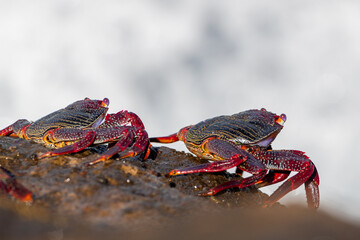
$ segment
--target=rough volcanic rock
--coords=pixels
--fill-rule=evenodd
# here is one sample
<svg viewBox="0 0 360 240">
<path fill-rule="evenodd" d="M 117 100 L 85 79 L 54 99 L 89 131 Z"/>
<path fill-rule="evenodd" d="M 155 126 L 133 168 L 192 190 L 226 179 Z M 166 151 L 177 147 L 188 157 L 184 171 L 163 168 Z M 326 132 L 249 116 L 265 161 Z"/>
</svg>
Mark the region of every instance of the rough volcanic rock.
<svg viewBox="0 0 360 240">
<path fill-rule="evenodd" d="M 48 150 L 41 145 L 26 140 L 9 137 L 0 137 L 0 164 L 14 174 L 19 182 L 32 191 L 35 197 L 34 203 L 30 206 L 11 200 L 7 197 L 0 197 L 0 239 L 18 239 L 25 236 L 29 239 L 92 239 L 107 238 L 140 239 L 146 236 L 147 240 L 163 238 L 182 239 L 192 236 L 199 238 L 202 234 L 208 238 L 213 239 L 229 235 L 257 236 L 264 238 L 275 230 L 280 232 L 276 239 L 291 235 L 293 239 L 303 239 L 296 236 L 318 236 L 322 239 L 338 239 L 333 236 L 344 236 L 340 239 L 350 239 L 360 233 L 359 228 L 331 218 L 326 215 L 305 209 L 286 208 L 278 204 L 267 210 L 259 208 L 267 195 L 254 188 L 239 190 L 229 190 L 212 197 L 198 197 L 199 194 L 223 182 L 241 177 L 234 174 L 224 173 L 208 174 L 192 174 L 168 178 L 164 175 L 172 169 L 196 165 L 206 162 L 191 155 L 164 147 L 157 148 L 157 154 L 153 154 L 151 159 L 142 161 L 135 157 L 121 160 L 115 158 L 93 166 L 88 166 L 87 163 L 97 158 L 105 147 L 91 148 L 80 153 L 37 160 L 37 155 Z M 332 227 L 326 231 L 325 223 Z M 297 225 L 303 229 L 298 234 Z"/>
<path fill-rule="evenodd" d="M 170 170 L 187 166 L 196 165 L 206 162 L 183 152 L 178 152 L 172 149 L 164 147 L 157 148 L 156 158 L 142 161 L 135 157 L 121 160 L 112 159 L 94 166 L 90 166 L 86 164 L 100 155 L 95 152 L 103 149 L 91 149 L 76 154 L 40 159 L 35 158 L 38 154 L 49 150 L 41 145 L 21 139 L 3 136 L 0 140 L 0 164 L 12 172 L 23 185 L 32 191 L 35 197 L 34 206 L 48 208 L 63 215 L 82 218 L 95 224 L 117 225 L 128 226 L 150 221 L 154 224 L 158 224 L 163 219 L 187 214 L 194 209 L 207 209 L 214 208 L 219 205 L 230 207 L 255 207 L 261 204 L 266 195 L 254 189 L 250 189 L 234 192 L 225 192 L 215 197 L 199 197 L 198 194 L 210 188 L 233 178 L 241 178 L 226 173 L 210 174 L 192 174 L 168 178 L 164 176 Z"/>
</svg>

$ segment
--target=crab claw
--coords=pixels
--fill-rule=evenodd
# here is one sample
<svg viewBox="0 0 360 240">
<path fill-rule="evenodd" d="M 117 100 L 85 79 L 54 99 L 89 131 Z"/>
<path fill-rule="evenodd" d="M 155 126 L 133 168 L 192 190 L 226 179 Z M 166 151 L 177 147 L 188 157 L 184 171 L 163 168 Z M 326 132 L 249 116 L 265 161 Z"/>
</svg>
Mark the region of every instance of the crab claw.
<svg viewBox="0 0 360 240">
<path fill-rule="evenodd" d="M 2 167 L 0 167 L 0 194 L 3 193 L 11 195 L 11 196 L 20 201 L 28 203 L 32 203 L 33 201 L 33 196 L 32 192 L 27 189 L 19 183 L 16 180 L 14 175 L 8 170 Z"/>
</svg>

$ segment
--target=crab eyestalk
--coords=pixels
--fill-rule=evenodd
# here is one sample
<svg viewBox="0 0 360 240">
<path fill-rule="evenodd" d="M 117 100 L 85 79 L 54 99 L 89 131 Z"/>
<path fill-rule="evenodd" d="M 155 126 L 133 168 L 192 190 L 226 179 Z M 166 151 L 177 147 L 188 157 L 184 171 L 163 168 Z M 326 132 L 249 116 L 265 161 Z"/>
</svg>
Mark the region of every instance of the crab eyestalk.
<svg viewBox="0 0 360 240">
<path fill-rule="evenodd" d="M 102 107 L 108 107 L 110 103 L 108 98 L 104 98 L 101 104 Z"/>
<path fill-rule="evenodd" d="M 276 121 L 275 119 L 276 123 L 277 123 L 282 126 L 283 126 L 286 120 L 286 115 L 284 114 L 279 115 L 281 116 L 276 116 Z"/>
</svg>

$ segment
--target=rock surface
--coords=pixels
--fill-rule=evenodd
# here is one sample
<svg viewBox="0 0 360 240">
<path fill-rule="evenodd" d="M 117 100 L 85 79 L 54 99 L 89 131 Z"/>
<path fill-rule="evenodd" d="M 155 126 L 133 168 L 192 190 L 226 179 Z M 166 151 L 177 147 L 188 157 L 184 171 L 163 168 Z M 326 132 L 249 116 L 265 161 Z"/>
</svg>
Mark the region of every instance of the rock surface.
<svg viewBox="0 0 360 240">
<path fill-rule="evenodd" d="M 225 235 L 236 235 L 265 237 L 269 238 L 269 232 L 279 231 L 275 236 L 286 236 L 291 235 L 293 239 L 303 239 L 296 236 L 315 236 L 326 237 L 323 239 L 335 239 L 339 236 L 343 239 L 352 239 L 352 236 L 360 236 L 359 226 L 352 226 L 324 215 L 306 209 L 286 208 L 278 204 L 267 210 L 259 208 L 267 195 L 254 188 L 235 191 L 227 191 L 212 197 L 199 197 L 198 194 L 226 181 L 240 177 L 234 174 L 223 173 L 211 174 L 192 174 L 167 178 L 163 175 L 173 169 L 196 165 L 206 162 L 191 155 L 165 147 L 159 147 L 153 157 L 145 161 L 134 158 L 119 160 L 115 158 L 94 166 L 88 166 L 87 163 L 99 156 L 99 152 L 104 151 L 102 147 L 89 149 L 77 154 L 40 159 L 36 158 L 37 154 L 47 151 L 42 145 L 21 139 L 9 137 L 0 137 L 0 164 L 14 174 L 19 182 L 32 191 L 35 197 L 34 203 L 30 206 L 10 200 L 7 196 L 1 198 L 0 207 L 0 239 L 17 239 L 26 235 L 27 239 L 84 239 L 115 238 L 119 235 L 139 239 L 145 236 L 149 239 L 158 239 L 163 237 L 177 239 L 193 236 L 199 237 L 203 234 L 209 238 Z M 299 226 L 303 231 L 295 233 Z"/>
</svg>

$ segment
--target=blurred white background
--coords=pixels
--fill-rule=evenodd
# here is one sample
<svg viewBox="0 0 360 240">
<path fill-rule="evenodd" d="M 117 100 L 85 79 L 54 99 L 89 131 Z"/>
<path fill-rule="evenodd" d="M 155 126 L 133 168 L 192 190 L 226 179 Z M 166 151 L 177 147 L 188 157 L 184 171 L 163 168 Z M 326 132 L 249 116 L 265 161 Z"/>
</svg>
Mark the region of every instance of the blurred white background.
<svg viewBox="0 0 360 240">
<path fill-rule="evenodd" d="M 360 164 L 357 147 L 359 135 L 360 45 L 360 1 L 286 1 L 256 1 L 176 0 L 133 1 L 58 0 L 8 1 L 0 0 L 0 129 L 20 118 L 34 120 L 84 97 L 99 99 L 110 98 L 110 113 L 125 109 L 138 113 L 151 136 L 165 135 L 175 132 L 182 127 L 217 115 L 230 114 L 249 109 L 263 107 L 275 113 L 286 113 L 288 118 L 284 129 L 273 145 L 273 149 L 297 149 L 305 151 L 315 163 L 320 174 L 321 210 L 360 224 L 360 193 L 358 189 Z M 304 187 L 300 187 L 280 201 L 285 204 L 296 203 L 305 205 Z M 181 142 L 168 146 L 181 150 L 185 149 Z M 271 193 L 273 188 L 263 188 L 264 192 Z"/>
</svg>

